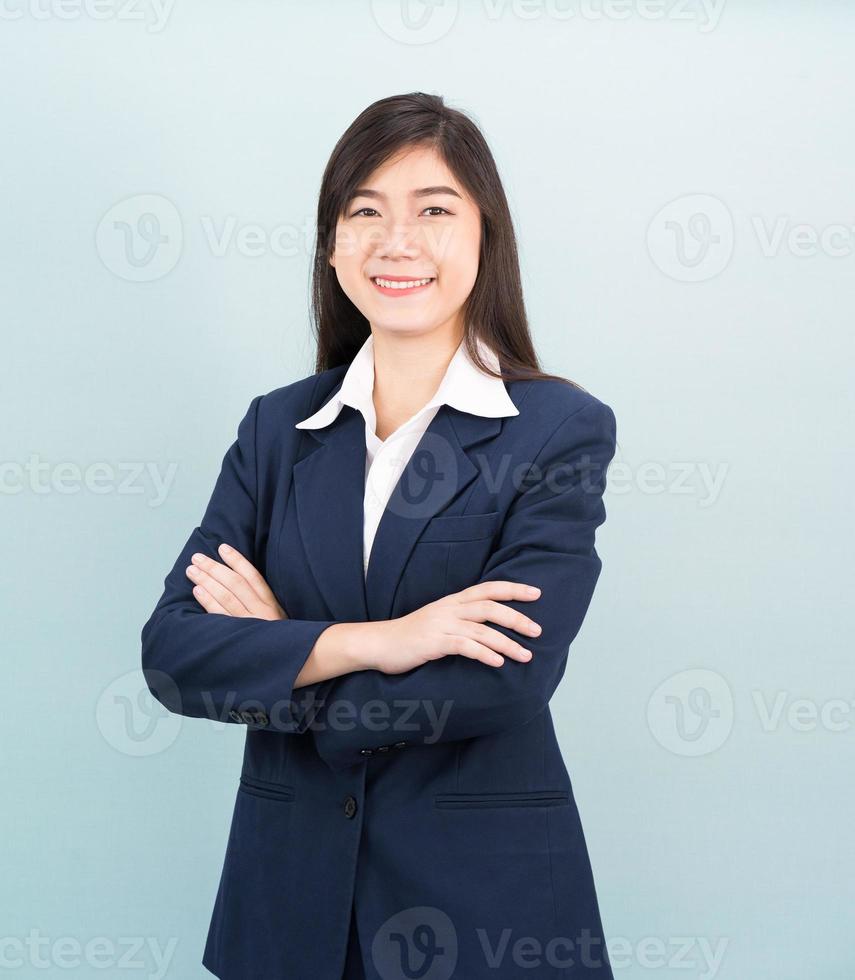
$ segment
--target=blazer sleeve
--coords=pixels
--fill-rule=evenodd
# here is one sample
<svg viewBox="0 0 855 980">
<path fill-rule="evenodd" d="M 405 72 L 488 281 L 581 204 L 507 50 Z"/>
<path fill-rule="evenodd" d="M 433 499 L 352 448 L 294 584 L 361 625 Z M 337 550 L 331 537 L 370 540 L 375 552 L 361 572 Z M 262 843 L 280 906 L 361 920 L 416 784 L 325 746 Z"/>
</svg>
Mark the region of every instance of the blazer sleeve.
<svg viewBox="0 0 855 980">
<path fill-rule="evenodd" d="M 368 669 L 314 684 L 314 697 L 323 705 L 310 726 L 317 750 L 334 772 L 364 760 L 367 751 L 395 743 L 426 745 L 493 734 L 525 724 L 544 710 L 564 674 L 569 647 L 583 623 L 602 565 L 595 548 L 595 529 L 605 521 L 604 494 L 607 468 L 615 453 L 616 423 L 612 408 L 594 398 L 558 424 L 534 460 L 508 512 L 498 542 L 479 581 L 508 580 L 539 586 L 542 594 L 534 601 L 510 601 L 505 604 L 526 614 L 543 627 L 540 636 L 532 638 L 492 622 L 488 624 L 533 650 L 531 661 L 521 662 L 508 658 L 498 669 L 459 655 L 449 655 L 398 675 Z"/>
<path fill-rule="evenodd" d="M 264 396 L 257 395 L 239 425 L 237 437 L 224 456 L 220 473 L 200 525 L 194 529 L 164 582 L 164 590 L 141 633 L 143 673 L 149 690 L 160 703 L 174 713 L 290 733 L 302 733 L 313 717 L 317 705 L 299 699 L 292 686 L 320 634 L 334 621 L 283 620 L 275 621 L 208 613 L 192 595 L 193 583 L 185 576 L 192 554 L 199 551 L 220 562 L 217 546 L 226 541 L 259 568 L 256 551 L 257 487 L 256 430 L 259 403 Z"/>
</svg>

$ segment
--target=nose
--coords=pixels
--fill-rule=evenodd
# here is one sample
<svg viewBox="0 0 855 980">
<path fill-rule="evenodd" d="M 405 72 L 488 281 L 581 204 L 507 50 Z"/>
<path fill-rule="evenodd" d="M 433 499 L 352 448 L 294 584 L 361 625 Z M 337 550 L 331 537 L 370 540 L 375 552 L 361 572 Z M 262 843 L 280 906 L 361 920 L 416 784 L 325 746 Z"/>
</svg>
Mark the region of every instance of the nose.
<svg viewBox="0 0 855 980">
<path fill-rule="evenodd" d="M 415 223 L 399 223 L 391 224 L 386 233 L 378 236 L 375 251 L 375 255 L 381 259 L 415 258 L 421 253 L 421 231 Z"/>
</svg>

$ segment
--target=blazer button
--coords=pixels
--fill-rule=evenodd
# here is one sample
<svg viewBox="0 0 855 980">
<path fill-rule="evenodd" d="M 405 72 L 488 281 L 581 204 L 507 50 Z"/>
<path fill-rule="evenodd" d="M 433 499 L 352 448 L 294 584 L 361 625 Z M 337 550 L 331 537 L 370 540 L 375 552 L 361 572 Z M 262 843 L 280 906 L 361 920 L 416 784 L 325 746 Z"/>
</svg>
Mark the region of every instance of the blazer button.
<svg viewBox="0 0 855 980">
<path fill-rule="evenodd" d="M 360 750 L 360 754 L 363 755 L 368 756 L 372 755 L 374 750 L 370 748 L 364 748 Z"/>
<path fill-rule="evenodd" d="M 269 718 L 263 710 L 255 709 L 252 713 L 254 723 L 264 727 L 269 724 Z"/>
<path fill-rule="evenodd" d="M 236 709 L 232 709 L 228 711 L 228 715 L 233 721 L 238 722 L 244 722 L 240 712 Z"/>
<path fill-rule="evenodd" d="M 378 753 L 379 752 L 388 752 L 391 746 L 387 745 L 382 745 L 377 748 Z"/>
<path fill-rule="evenodd" d="M 357 811 L 357 800 L 352 796 L 348 796 L 345 801 L 344 806 L 344 811 L 345 815 L 348 819 L 352 819 L 355 815 Z"/>
<path fill-rule="evenodd" d="M 402 741 L 394 743 L 394 748 L 400 749 L 404 747 L 408 744 L 406 741 Z"/>
<path fill-rule="evenodd" d="M 253 715 L 252 711 L 248 710 L 244 710 L 239 713 L 243 722 L 248 724 L 252 723 L 253 719 Z"/>
</svg>

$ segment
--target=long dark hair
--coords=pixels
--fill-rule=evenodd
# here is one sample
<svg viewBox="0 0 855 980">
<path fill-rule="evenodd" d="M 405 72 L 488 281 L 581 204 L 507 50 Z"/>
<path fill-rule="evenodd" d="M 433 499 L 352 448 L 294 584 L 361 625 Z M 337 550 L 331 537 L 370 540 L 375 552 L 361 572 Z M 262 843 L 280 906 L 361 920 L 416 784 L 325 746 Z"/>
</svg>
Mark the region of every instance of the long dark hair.
<svg viewBox="0 0 855 980">
<path fill-rule="evenodd" d="M 311 298 L 313 325 L 317 346 L 316 373 L 351 361 L 370 333 L 370 323 L 343 291 L 329 259 L 335 240 L 336 225 L 356 191 L 376 168 L 405 148 L 423 145 L 435 149 L 481 210 L 481 241 L 478 274 L 464 306 L 464 343 L 475 364 L 487 374 L 507 381 L 521 379 L 553 379 L 582 387 L 571 380 L 542 372 L 530 335 L 521 284 L 516 240 L 508 204 L 493 156 L 478 126 L 464 112 L 447 107 L 439 95 L 417 92 L 380 99 L 362 111 L 338 140 L 324 171 L 319 196 Z M 498 354 L 501 370 L 497 375 L 480 359 L 474 337 L 478 336 Z"/>
</svg>

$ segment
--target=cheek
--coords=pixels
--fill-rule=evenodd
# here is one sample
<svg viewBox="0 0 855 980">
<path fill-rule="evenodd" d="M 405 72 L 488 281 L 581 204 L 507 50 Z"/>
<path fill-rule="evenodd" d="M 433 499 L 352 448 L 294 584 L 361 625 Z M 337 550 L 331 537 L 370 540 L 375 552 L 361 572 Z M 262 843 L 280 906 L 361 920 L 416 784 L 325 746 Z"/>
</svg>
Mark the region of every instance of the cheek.
<svg viewBox="0 0 855 980">
<path fill-rule="evenodd" d="M 456 310 L 464 303 L 471 292 L 477 275 L 477 268 L 471 270 L 458 267 L 454 268 L 444 268 L 440 270 L 441 287 L 437 295 L 439 300 L 445 308 Z"/>
<path fill-rule="evenodd" d="M 334 245 L 334 260 L 337 270 L 357 261 L 363 249 L 363 237 L 355 227 L 340 222 L 336 227 Z"/>
<path fill-rule="evenodd" d="M 456 232 L 454 237 L 449 239 L 447 246 L 435 261 L 439 272 L 440 291 L 443 301 L 459 307 L 471 293 L 478 274 L 479 262 L 478 242 Z"/>
<path fill-rule="evenodd" d="M 366 259 L 364 235 L 353 229 L 346 226 L 339 226 L 336 231 L 334 256 L 334 271 L 343 291 L 354 303 L 357 297 L 366 295 L 365 286 L 367 282 L 364 273 Z"/>
<path fill-rule="evenodd" d="M 364 262 L 360 259 L 355 261 L 352 257 L 336 261 L 335 273 L 342 290 L 355 307 L 363 314 L 367 316 L 372 303 L 376 298 L 373 292 L 374 287 L 364 275 Z"/>
</svg>

